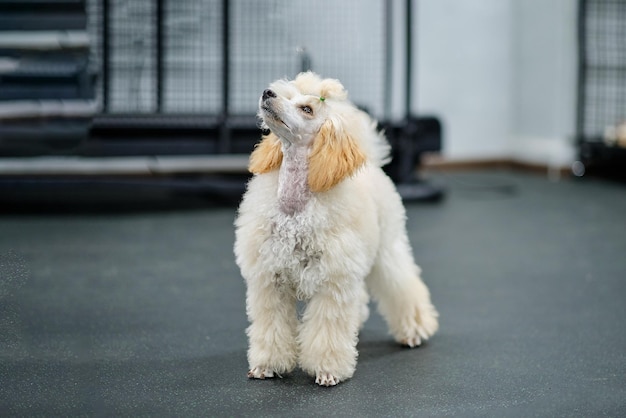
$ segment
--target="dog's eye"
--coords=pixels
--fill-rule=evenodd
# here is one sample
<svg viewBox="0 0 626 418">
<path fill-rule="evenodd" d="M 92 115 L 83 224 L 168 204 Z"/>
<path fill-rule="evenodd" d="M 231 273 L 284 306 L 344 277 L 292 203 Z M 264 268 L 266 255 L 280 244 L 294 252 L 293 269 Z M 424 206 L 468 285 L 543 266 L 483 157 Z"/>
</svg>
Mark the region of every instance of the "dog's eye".
<svg viewBox="0 0 626 418">
<path fill-rule="evenodd" d="M 310 106 L 305 105 L 300 107 L 300 109 L 304 112 L 308 114 L 312 114 L 313 112 L 312 108 Z"/>
</svg>

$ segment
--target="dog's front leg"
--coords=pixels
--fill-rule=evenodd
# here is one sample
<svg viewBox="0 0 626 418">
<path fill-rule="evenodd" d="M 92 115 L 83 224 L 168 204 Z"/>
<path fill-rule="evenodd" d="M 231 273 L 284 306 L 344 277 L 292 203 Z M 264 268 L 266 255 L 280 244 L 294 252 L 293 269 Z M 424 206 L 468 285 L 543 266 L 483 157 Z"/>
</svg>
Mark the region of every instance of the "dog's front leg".
<svg viewBox="0 0 626 418">
<path fill-rule="evenodd" d="M 248 359 L 250 368 L 248 378 L 264 379 L 292 371 L 296 367 L 297 357 L 297 348 L 295 335 L 298 321 L 296 309 L 295 298 L 290 290 L 270 280 L 257 279 L 247 282 L 247 314 L 251 323 L 247 330 L 249 341 Z"/>
<path fill-rule="evenodd" d="M 340 288 L 334 284 L 327 283 L 309 302 L 303 315 L 302 322 L 299 327 L 298 340 L 300 348 L 300 364 L 303 370 L 316 377 L 316 383 L 323 386 L 333 386 L 342 381 L 351 378 L 356 368 L 358 333 L 363 317 L 363 303 L 368 299 L 364 287 L 352 284 L 349 291 Z"/>
</svg>

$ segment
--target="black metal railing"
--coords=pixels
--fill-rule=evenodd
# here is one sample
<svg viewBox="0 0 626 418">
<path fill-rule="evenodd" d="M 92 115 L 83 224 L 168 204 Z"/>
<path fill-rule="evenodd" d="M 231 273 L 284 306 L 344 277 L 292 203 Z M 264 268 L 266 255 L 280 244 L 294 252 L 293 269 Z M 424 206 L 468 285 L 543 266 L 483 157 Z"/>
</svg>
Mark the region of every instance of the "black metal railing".
<svg viewBox="0 0 626 418">
<path fill-rule="evenodd" d="M 601 138 L 606 127 L 617 124 L 626 120 L 626 0 L 581 0 L 578 19 L 579 23 L 579 73 L 577 121 L 578 138 L 596 139 Z"/>
<path fill-rule="evenodd" d="M 578 77 L 577 100 L 577 119 L 576 134 L 579 146 L 581 160 L 586 164 L 605 163 L 618 157 L 621 161 L 626 155 L 626 138 L 622 138 L 621 144 L 611 133 L 621 124 L 626 124 L 626 0 L 580 0 L 578 15 Z"/>
<path fill-rule="evenodd" d="M 189 0 L 156 0 L 152 2 L 125 2 L 118 0 L 92 0 L 96 3 L 91 9 L 100 28 L 91 32 L 99 46 L 94 49 L 94 60 L 101 76 L 100 97 L 103 113 L 153 113 L 162 114 L 191 113 L 227 116 L 255 113 L 256 95 L 270 82 L 279 77 L 292 77 L 304 67 L 341 78 L 339 73 L 348 73 L 358 66 L 349 89 L 358 102 L 381 116 L 392 90 L 384 83 L 390 76 L 388 56 L 391 14 L 384 11 L 391 6 L 391 0 L 352 1 L 350 6 L 358 5 L 362 15 L 338 2 L 325 2 L 345 20 L 341 26 L 320 11 L 320 18 L 303 28 L 302 22 L 312 20 L 304 6 L 310 2 L 294 1 L 215 0 L 211 1 Z M 350 51 L 353 41 L 347 35 L 352 35 L 358 42 L 359 51 Z M 192 102 L 181 104 L 186 95 Z M 343 38 L 343 45 L 337 44 Z M 323 5 L 314 9 L 322 10 Z"/>
<path fill-rule="evenodd" d="M 441 150 L 441 126 L 436 118 L 417 118 L 413 112 L 412 56 L 414 52 L 413 0 L 315 0 L 164 0 L 142 1 L 114 0 L 31 0 L 29 4 L 43 4 L 45 8 L 31 10 L 18 0 L 0 0 L 0 26 L 0 30 L 23 25 L 18 20 L 23 18 L 40 30 L 46 22 L 80 28 L 84 41 L 80 48 L 81 68 L 80 99 L 90 103 L 91 114 L 81 113 L 77 133 L 69 138 L 67 130 L 54 128 L 54 145 L 40 140 L 52 120 L 46 117 L 34 130 L 32 121 L 1 127 L 0 154 L 105 156 L 249 153 L 260 136 L 255 115 L 259 93 L 276 78 L 295 76 L 300 71 L 311 69 L 323 75 L 341 79 L 349 91 L 352 101 L 372 114 L 386 131 L 393 148 L 394 162 L 386 169 L 397 182 L 410 181 L 422 152 Z M 8 75 L 2 74 L 0 96 L 8 94 Z M 15 145 L 7 148 L 8 128 L 15 130 Z M 22 139 L 25 125 L 32 130 L 32 138 L 27 145 Z M 59 5 L 71 9 L 73 14 L 59 13 Z M 58 122 L 64 126 L 69 120 L 64 113 Z M 402 74 L 402 80 L 393 80 L 394 74 Z M 60 83 L 53 81 L 50 85 L 57 89 Z M 33 18 L 39 12 L 45 19 Z M 62 97 L 51 92 L 52 99 Z"/>
</svg>

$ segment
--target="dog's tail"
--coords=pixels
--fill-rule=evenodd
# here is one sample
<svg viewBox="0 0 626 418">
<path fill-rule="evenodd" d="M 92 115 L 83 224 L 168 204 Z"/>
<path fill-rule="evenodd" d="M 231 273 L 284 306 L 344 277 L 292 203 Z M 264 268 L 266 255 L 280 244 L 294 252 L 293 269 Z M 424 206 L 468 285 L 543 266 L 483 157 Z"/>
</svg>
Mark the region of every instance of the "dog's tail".
<svg viewBox="0 0 626 418">
<path fill-rule="evenodd" d="M 361 144 L 369 160 L 375 165 L 381 167 L 387 164 L 391 161 L 391 148 L 386 138 L 384 131 L 378 130 L 378 123 L 370 117 L 365 111 L 358 110 L 362 121 L 363 133 L 361 136 Z"/>
<path fill-rule="evenodd" d="M 391 148 L 386 138 L 384 131 L 377 130 L 377 122 L 372 121 L 372 155 L 373 155 L 372 160 L 380 167 L 381 167 L 387 164 L 391 161 Z"/>
</svg>

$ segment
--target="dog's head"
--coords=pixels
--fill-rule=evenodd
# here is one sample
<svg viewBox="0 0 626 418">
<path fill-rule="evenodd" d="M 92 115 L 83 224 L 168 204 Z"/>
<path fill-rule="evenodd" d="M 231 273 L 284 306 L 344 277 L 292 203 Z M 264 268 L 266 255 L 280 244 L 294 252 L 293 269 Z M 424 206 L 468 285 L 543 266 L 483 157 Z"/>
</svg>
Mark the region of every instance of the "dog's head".
<svg viewBox="0 0 626 418">
<path fill-rule="evenodd" d="M 311 72 L 300 73 L 293 81 L 281 80 L 272 83 L 263 93 L 259 101 L 259 116 L 262 122 L 262 127 L 270 131 L 256 147 L 251 156 L 249 170 L 256 174 L 266 173 L 280 167 L 283 156 L 282 151 L 284 147 L 297 146 L 307 147 L 309 151 L 308 183 L 311 190 L 317 192 L 328 190 L 345 178 L 351 175 L 376 154 L 383 157 L 388 151 L 386 143 L 375 131 L 374 124 L 366 114 L 355 107 L 347 100 L 347 93 L 339 81 L 332 79 L 323 79 Z M 379 151 L 368 152 L 377 147 Z M 372 140 L 372 132 L 376 138 Z"/>
</svg>

